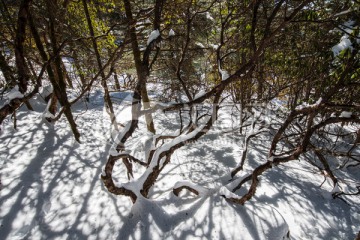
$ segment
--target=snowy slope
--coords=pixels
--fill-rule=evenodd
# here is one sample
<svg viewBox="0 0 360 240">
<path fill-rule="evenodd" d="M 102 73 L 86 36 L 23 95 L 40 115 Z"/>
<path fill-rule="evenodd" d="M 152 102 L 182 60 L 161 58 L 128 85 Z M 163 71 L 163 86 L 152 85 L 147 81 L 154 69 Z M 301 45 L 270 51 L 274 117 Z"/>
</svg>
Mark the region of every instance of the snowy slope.
<svg viewBox="0 0 360 240">
<path fill-rule="evenodd" d="M 217 192 L 229 171 L 237 165 L 241 152 L 241 144 L 244 138 L 233 134 L 220 134 L 215 129 L 200 140 L 175 152 L 171 162 L 165 169 L 165 174 L 161 175 L 150 195 L 151 200 L 139 198 L 134 207 L 129 198 L 108 193 L 99 178 L 111 146 L 109 121 L 104 113 L 101 92 L 97 91 L 93 93 L 87 108 L 80 104 L 74 107 L 74 114 L 82 136 L 82 144 L 76 143 L 65 120 L 61 119 L 55 126 L 43 122 L 42 111 L 47 106 L 39 100 L 33 103 L 37 112 L 29 112 L 24 109 L 18 112 L 18 129 L 14 130 L 10 121 L 4 123 L 5 132 L 0 136 L 1 191 L 0 196 L 0 239 L 7 239 L 258 239 L 282 239 L 289 231 L 292 239 L 353 239 L 360 227 L 360 200 L 355 198 L 352 207 L 339 200 L 329 198 L 331 190 L 328 183 L 319 188 L 324 176 L 311 173 L 316 170 L 308 165 L 297 161 L 273 169 L 264 175 L 254 199 L 243 206 L 229 204 Z M 212 190 L 200 198 L 185 192 L 178 198 L 171 191 L 177 181 L 189 181 Z M 258 139 L 252 143 L 245 168 L 249 170 L 264 160 L 268 139 Z M 119 97 L 119 121 L 123 123 L 129 118 L 129 112 L 126 106 L 129 102 L 126 94 Z M 160 132 L 172 127 L 171 116 L 163 117 L 159 115 L 155 123 L 164 123 L 164 127 Z M 114 174 L 118 181 L 126 181 L 126 176 L 124 169 L 118 166 Z M 229 124 L 228 114 L 222 114 L 218 124 Z"/>
</svg>

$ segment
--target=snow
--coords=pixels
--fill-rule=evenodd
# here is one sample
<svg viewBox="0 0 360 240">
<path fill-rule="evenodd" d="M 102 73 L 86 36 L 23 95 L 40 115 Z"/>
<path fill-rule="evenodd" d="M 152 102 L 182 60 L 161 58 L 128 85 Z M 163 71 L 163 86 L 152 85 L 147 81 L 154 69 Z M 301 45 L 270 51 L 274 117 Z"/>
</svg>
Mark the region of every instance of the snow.
<svg viewBox="0 0 360 240">
<path fill-rule="evenodd" d="M 181 199 L 171 195 L 169 198 L 176 204 L 169 204 L 168 200 L 156 201 L 151 201 L 141 198 L 135 203 L 131 210 L 130 217 L 125 218 L 126 222 L 120 230 L 118 237 L 120 239 L 167 239 L 171 240 L 180 239 L 250 239 L 282 239 L 287 233 L 288 227 L 281 215 L 274 210 L 268 207 L 254 208 L 256 207 L 246 208 L 239 206 L 230 206 L 222 197 L 203 197 L 199 199 L 189 199 L 187 204 Z"/>
<path fill-rule="evenodd" d="M 7 104 L 10 103 L 11 100 L 18 98 L 23 98 L 24 96 L 19 90 L 18 86 L 16 86 L 13 88 L 8 92 L 4 94 L 5 103 L 4 101 L 2 104 L 0 102 L 0 108 L 1 108 Z"/>
<path fill-rule="evenodd" d="M 332 51 L 335 57 L 339 55 L 342 51 L 348 49 L 352 50 L 353 49 L 351 40 L 349 38 L 350 35 L 355 33 L 356 32 L 355 30 L 356 28 L 354 26 L 355 22 L 350 20 L 350 21 L 345 22 L 343 25 L 339 26 L 345 34 L 342 36 L 339 43 L 332 47 Z M 359 43 L 359 39 L 356 39 L 357 43 Z M 359 37 L 360 35 L 360 34 L 358 35 Z"/>
<path fill-rule="evenodd" d="M 39 93 L 42 98 L 44 99 L 48 96 L 53 92 L 53 88 L 51 84 L 44 86 L 40 89 Z"/>
<path fill-rule="evenodd" d="M 199 193 L 199 196 L 207 196 L 209 194 L 209 190 L 205 188 L 195 184 L 193 182 L 187 181 L 179 181 L 175 183 L 174 188 L 175 189 L 183 186 L 187 186 L 195 190 Z"/>
<path fill-rule="evenodd" d="M 352 112 L 347 111 L 343 111 L 342 113 L 341 111 L 340 117 L 347 118 L 351 118 L 352 114 Z"/>
<path fill-rule="evenodd" d="M 19 98 L 23 98 L 24 96 L 19 90 L 18 86 L 16 86 L 8 92 L 5 96 L 10 102 L 13 99 Z"/>
<path fill-rule="evenodd" d="M 207 93 L 203 90 L 200 90 L 196 95 L 195 93 L 194 99 L 196 99 L 201 97 Z"/>
<path fill-rule="evenodd" d="M 220 70 L 222 79 L 222 81 L 226 80 L 230 77 L 229 73 L 225 70 Z"/>
<path fill-rule="evenodd" d="M 149 167 L 145 173 L 139 180 L 142 186 L 144 184 L 143 183 L 148 176 L 151 172 L 154 167 L 158 165 L 159 165 L 161 169 L 164 163 L 164 158 L 161 162 L 160 155 L 161 153 L 169 150 L 176 145 L 182 142 L 189 140 L 194 137 L 200 132 L 201 132 L 203 128 L 202 126 L 198 126 L 195 130 L 188 134 L 183 134 L 178 136 L 171 141 L 164 144 L 159 148 L 156 150 L 153 156 Z"/>
<path fill-rule="evenodd" d="M 320 103 L 321 105 L 322 100 L 321 96 L 314 104 L 309 104 L 305 102 L 295 108 L 297 110 L 301 110 L 305 108 L 310 108 L 318 106 Z"/>
<path fill-rule="evenodd" d="M 219 45 L 215 44 L 209 44 L 209 46 L 215 50 L 217 50 L 219 47 Z"/>
<path fill-rule="evenodd" d="M 200 42 L 196 42 L 195 45 L 201 48 L 205 48 L 205 46 Z"/>
<path fill-rule="evenodd" d="M 160 36 L 160 34 L 159 30 L 155 30 L 153 31 L 152 31 L 147 41 L 147 45 L 148 45 L 155 40 Z"/>
<path fill-rule="evenodd" d="M 114 140 L 114 142 L 110 150 L 110 155 L 113 156 L 117 156 L 124 153 L 125 152 L 118 152 L 116 149 L 117 145 L 121 142 L 121 140 L 124 136 L 129 130 L 131 126 L 131 121 L 129 120 L 126 124 L 125 126 L 120 132 Z"/>
<path fill-rule="evenodd" d="M 43 114 L 42 118 L 44 119 L 47 118 L 51 119 L 55 119 L 55 116 L 51 113 L 49 111 L 45 111 Z"/>
<path fill-rule="evenodd" d="M 235 199 L 239 198 L 239 196 L 230 191 L 227 187 L 223 186 L 221 188 L 220 186 L 219 193 L 220 195 L 225 197 L 228 198 L 235 198 Z"/>
<path fill-rule="evenodd" d="M 282 109 L 286 106 L 286 102 L 285 100 L 277 99 L 279 98 L 275 98 L 273 99 L 272 99 L 270 103 L 269 108 L 275 110 Z"/>
<path fill-rule="evenodd" d="M 175 36 L 175 33 L 173 29 L 170 29 L 168 36 L 170 37 L 171 36 Z"/>
<path fill-rule="evenodd" d="M 210 21 L 214 21 L 214 19 L 209 12 L 206 12 L 206 18 L 210 20 Z"/>
<path fill-rule="evenodd" d="M 219 71 L 221 75 L 222 81 L 226 80 L 230 77 L 229 73 L 225 70 L 222 70 L 219 66 Z"/>
<path fill-rule="evenodd" d="M 334 56 L 338 56 L 340 53 L 341 52 L 346 49 L 352 49 L 352 44 L 350 40 L 346 34 L 345 36 L 343 36 L 338 44 L 332 47 L 332 49 Z"/>
<path fill-rule="evenodd" d="M 334 17 L 338 17 L 342 15 L 345 15 L 352 12 L 354 10 L 350 9 L 346 9 L 348 10 L 345 10 L 341 12 L 334 15 Z"/>
<path fill-rule="evenodd" d="M 320 174 L 314 174 L 318 169 L 303 161 L 295 161 L 274 167 L 262 176 L 255 197 L 243 206 L 229 203 L 220 195 L 231 196 L 240 196 L 243 192 L 232 193 L 230 190 L 249 174 L 251 169 L 267 160 L 267 147 L 270 139 L 258 137 L 251 140 L 248 157 L 243 169 L 233 181 L 229 183 L 229 172 L 237 166 L 242 152 L 240 148 L 245 138 L 237 133 L 229 134 L 222 134 L 218 129 L 228 129 L 232 118 L 226 109 L 220 108 L 218 126 L 197 141 L 177 150 L 150 192 L 149 200 L 139 196 L 134 206 L 128 197 L 111 195 L 103 185 L 99 177 L 102 172 L 113 142 L 109 142 L 107 129 L 109 122 L 108 116 L 103 113 L 102 91 L 93 91 L 85 112 L 83 103 L 76 104 L 73 109 L 75 118 L 81 134 L 82 144 L 76 144 L 64 116 L 54 125 L 43 124 L 42 115 L 47 106 L 40 97 L 31 101 L 36 111 L 28 111 L 24 106 L 17 112 L 18 128 L 14 130 L 11 122 L 4 122 L 4 133 L 0 137 L 1 190 L 0 233 L 1 239 L 268 239 L 282 239 L 290 231 L 291 239 L 354 239 L 360 225 L 360 201 L 357 195 L 350 199 L 351 207 L 338 199 L 329 198 L 335 189 L 330 180 L 319 186 L 325 177 Z M 146 131 L 144 119 L 140 118 L 139 127 L 131 141 L 132 151 L 142 158 L 154 136 Z M 160 114 L 154 115 L 158 134 L 173 132 L 175 124 L 179 121 L 176 114 Z M 134 187 L 136 191 L 140 191 L 142 182 L 127 182 L 126 171 L 120 161 L 114 167 L 113 178 L 116 183 Z M 129 117 L 129 101 L 123 101 L 115 106 L 120 122 L 125 123 Z M 185 192 L 178 197 L 171 192 L 173 188 L 182 185 L 190 186 L 200 192 L 199 197 Z M 196 132 L 191 135 L 181 135 L 174 139 L 167 140 L 160 150 L 165 150 L 182 140 L 192 137 Z M 134 168 L 134 179 L 147 173 L 144 167 Z M 343 179 L 358 180 L 359 172 L 357 167 L 351 175 L 344 175 Z M 339 184 L 339 188 L 344 190 L 343 185 Z M 135 143 L 140 143 L 137 149 Z"/>
<path fill-rule="evenodd" d="M 337 193 L 341 192 L 341 191 L 338 184 L 336 183 L 332 191 L 332 193 Z"/>
<path fill-rule="evenodd" d="M 154 140 L 156 136 L 151 132 L 147 131 L 145 132 L 144 132 L 142 136 L 140 136 L 133 141 L 136 142 L 136 143 L 129 147 L 128 150 L 130 150 L 130 154 L 135 157 L 145 159 L 143 160 L 147 161 L 149 154 L 152 149 L 154 144 Z M 142 152 L 144 152 L 144 155 L 137 154 L 141 151 Z"/>
</svg>

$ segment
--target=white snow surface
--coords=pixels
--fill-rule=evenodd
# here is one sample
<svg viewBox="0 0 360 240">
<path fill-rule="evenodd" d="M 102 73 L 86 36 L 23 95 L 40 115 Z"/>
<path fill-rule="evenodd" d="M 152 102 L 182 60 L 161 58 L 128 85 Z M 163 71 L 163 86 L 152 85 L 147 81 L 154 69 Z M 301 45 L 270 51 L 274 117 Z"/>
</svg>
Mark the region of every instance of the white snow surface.
<svg viewBox="0 0 360 240">
<path fill-rule="evenodd" d="M 347 111 L 343 111 L 342 113 L 341 111 L 340 117 L 349 118 L 351 118 L 352 114 L 352 112 Z"/>
<path fill-rule="evenodd" d="M 150 199 L 145 199 L 139 196 L 134 206 L 128 197 L 110 194 L 102 184 L 100 176 L 110 150 L 108 126 L 109 120 L 103 113 L 103 106 L 101 91 L 92 92 L 87 108 L 80 103 L 73 107 L 74 115 L 81 134 L 81 145 L 75 141 L 65 118 L 61 118 L 55 125 L 45 124 L 41 117 L 47 105 L 38 98 L 31 102 L 36 111 L 31 112 L 22 107 L 17 114 L 19 129 L 15 130 L 9 121 L 4 122 L 3 133 L 0 137 L 0 178 L 1 182 L 0 201 L 0 239 L 247 239 L 282 239 L 290 231 L 291 239 L 354 239 L 360 227 L 360 199 L 356 197 L 352 198 L 351 207 L 340 200 L 329 197 L 334 188 L 331 181 L 326 181 L 320 189 L 319 185 L 324 179 L 323 175 L 311 173 L 317 170 L 311 165 L 298 160 L 275 167 L 263 175 L 254 198 L 243 206 L 228 203 L 219 193 L 231 194 L 223 186 L 238 182 L 241 178 L 229 183 L 228 174 L 237 165 L 241 155 L 241 144 L 244 138 L 236 134 L 219 134 L 216 128 L 197 141 L 177 150 L 150 192 Z M 266 161 L 269 139 L 255 138 L 251 142 L 247 161 L 241 176 L 246 176 L 250 169 Z M 171 132 L 177 119 L 175 114 L 165 115 L 160 113 L 154 117 L 158 134 Z M 128 144 L 134 144 L 141 141 L 145 144 L 152 136 L 145 131 L 144 119 L 141 117 L 138 130 Z M 198 197 L 185 191 L 178 198 L 172 193 L 172 189 L 182 184 L 186 184 L 205 191 Z M 126 170 L 120 162 L 114 166 L 113 178 L 116 183 L 127 183 Z M 217 125 L 229 128 L 232 116 L 221 108 Z M 121 102 L 116 108 L 120 122 L 129 115 L 122 110 L 127 103 Z M 144 167 L 134 167 L 134 179 L 144 174 Z M 143 149 L 139 149 L 136 157 L 143 158 Z M 167 148 L 175 144 L 170 141 L 162 147 Z M 174 142 L 180 141 L 184 136 L 179 136 Z M 359 176 L 359 170 L 353 172 Z"/>
<path fill-rule="evenodd" d="M 53 92 L 53 88 L 51 84 L 49 85 L 44 86 L 40 89 L 39 94 L 40 96 L 45 99 L 48 96 Z"/>
<path fill-rule="evenodd" d="M 15 86 L 14 88 L 9 91 L 9 92 L 5 94 L 5 98 L 9 99 L 7 100 L 10 101 L 13 99 L 25 97 L 24 96 L 19 90 L 18 86 Z"/>
<path fill-rule="evenodd" d="M 206 18 L 210 20 L 210 21 L 214 21 L 214 19 L 209 12 L 206 12 Z"/>
<path fill-rule="evenodd" d="M 160 34 L 159 30 L 153 30 L 150 35 L 147 41 L 147 45 L 149 45 L 149 44 L 160 36 Z"/>
<path fill-rule="evenodd" d="M 200 98 L 201 97 L 207 93 L 203 90 L 200 90 L 199 92 L 195 94 L 194 99 Z"/>
<path fill-rule="evenodd" d="M 219 46 L 220 45 L 214 44 L 209 44 L 209 46 L 215 50 L 217 50 Z"/>
<path fill-rule="evenodd" d="M 8 92 L 4 94 L 4 100 L 6 101 L 1 101 L 0 104 L 0 108 L 1 108 L 7 104 L 9 104 L 11 100 L 18 98 L 23 98 L 24 96 L 19 90 L 18 86 L 16 86 L 13 88 Z"/>
<path fill-rule="evenodd" d="M 319 106 L 317 105 L 321 104 L 322 100 L 321 96 L 314 104 L 309 104 L 305 102 L 300 105 L 296 107 L 296 110 L 302 110 L 303 108 L 314 107 Z"/>
<path fill-rule="evenodd" d="M 46 108 L 45 111 L 44 110 L 42 117 L 44 121 L 46 118 L 52 119 L 55 119 L 54 113 L 53 115 L 49 110 L 49 108 L 51 104 L 51 99 L 48 103 Z"/>
<path fill-rule="evenodd" d="M 226 80 L 230 77 L 229 73 L 225 70 L 219 69 L 219 70 L 221 74 L 222 81 Z"/>
<path fill-rule="evenodd" d="M 205 46 L 200 42 L 196 42 L 195 45 L 201 48 L 205 48 Z"/>
<path fill-rule="evenodd" d="M 175 33 L 173 29 L 170 29 L 169 34 L 167 35 L 171 36 L 175 36 Z"/>
<path fill-rule="evenodd" d="M 225 70 L 221 69 L 220 64 L 219 62 L 218 66 L 220 66 L 218 68 L 220 69 L 218 69 L 221 76 L 222 80 L 223 81 L 229 78 L 230 77 L 229 73 Z"/>
<path fill-rule="evenodd" d="M 332 49 L 334 56 L 338 56 L 340 53 L 342 51 L 349 48 L 352 49 L 352 44 L 349 38 L 348 39 L 348 35 L 344 35 L 341 39 L 339 43 L 336 45 L 332 47 Z"/>
<path fill-rule="evenodd" d="M 345 33 L 341 38 L 339 42 L 339 43 L 332 47 L 332 50 L 335 57 L 339 55 L 342 50 L 348 49 L 353 50 L 352 43 L 349 38 L 350 34 L 354 34 L 356 27 L 354 26 L 355 22 L 356 21 L 349 21 L 345 22 L 342 26 L 338 27 L 341 28 L 344 33 L 345 31 Z M 356 39 L 357 43 L 359 43 L 360 41 L 359 39 Z M 360 35 L 360 34 L 358 34 L 358 38 Z"/>
</svg>

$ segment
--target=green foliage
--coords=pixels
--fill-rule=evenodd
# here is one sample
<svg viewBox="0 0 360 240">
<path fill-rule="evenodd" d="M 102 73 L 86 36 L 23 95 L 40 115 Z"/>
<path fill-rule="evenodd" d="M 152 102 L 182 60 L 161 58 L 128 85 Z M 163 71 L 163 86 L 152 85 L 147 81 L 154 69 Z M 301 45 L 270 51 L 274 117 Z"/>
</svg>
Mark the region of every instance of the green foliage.
<svg viewBox="0 0 360 240">
<path fill-rule="evenodd" d="M 359 54 L 354 54 L 354 49 L 359 49 L 359 4 L 353 1 L 314 1 L 306 6 L 293 20 L 280 30 L 278 28 L 301 1 L 285 1 L 274 16 L 272 23 L 268 25 L 271 15 L 275 8 L 274 1 L 224 1 L 166 0 L 162 9 L 160 29 L 162 41 L 150 51 L 150 62 L 157 57 L 152 66 L 152 74 L 158 78 L 166 78 L 166 82 L 181 91 L 178 73 L 193 94 L 200 88 L 210 88 L 221 82 L 219 66 L 231 74 L 237 71 L 241 66 L 249 61 L 263 42 L 264 38 L 277 31 L 268 42 L 256 60 L 253 72 L 227 90 L 242 96 L 243 100 L 251 101 L 255 98 L 279 97 L 289 93 L 289 98 L 294 104 L 318 98 L 328 87 L 337 83 L 351 60 L 352 67 L 347 76 L 347 81 L 356 81 L 359 76 L 359 71 L 356 67 L 359 60 Z M 94 0 L 87 3 L 99 51 L 105 62 L 117 47 L 126 42 L 121 58 L 111 66 L 127 72 L 134 72 L 133 56 L 130 54 L 131 44 L 126 41 L 125 36 L 129 27 L 125 17 L 123 1 L 105 0 Z M 68 1 L 66 7 L 60 0 L 56 14 L 58 43 L 69 41 L 61 54 L 68 56 L 75 55 L 79 66 L 77 74 L 88 76 L 96 72 L 95 58 L 91 51 L 91 40 L 82 1 Z M 142 1 L 136 0 L 131 2 L 139 46 L 142 55 L 146 46 L 147 39 L 154 26 L 154 1 Z M 43 4 L 33 5 L 32 11 L 43 42 L 46 46 L 49 38 L 47 14 L 44 0 L 39 2 Z M 348 37 L 352 44 L 352 48 L 342 50 L 336 58 L 331 50 L 346 32 L 350 32 Z M 36 47 L 30 35 L 26 40 L 28 52 L 34 52 L 35 59 L 40 59 L 36 54 Z M 10 42 L 11 32 L 5 25 L 1 25 L 3 43 Z M 351 30 L 344 28 L 344 24 L 350 21 L 354 22 Z M 168 37 L 170 29 L 174 30 L 176 36 Z M 13 12 L 17 7 L 15 3 L 8 8 Z M 10 22 L 2 14 L 2 22 Z"/>
<path fill-rule="evenodd" d="M 115 7 L 114 1 L 100 0 L 95 3 L 93 2 L 88 2 L 88 7 L 89 13 L 94 30 L 95 36 L 103 36 L 97 39 L 99 49 L 110 49 L 116 47 L 114 35 L 110 32 L 110 25 L 107 16 L 113 12 Z M 68 22 L 80 36 L 89 36 L 89 30 L 85 15 L 81 1 L 78 2 L 72 1 L 68 4 L 67 10 L 69 14 L 66 17 Z"/>
</svg>

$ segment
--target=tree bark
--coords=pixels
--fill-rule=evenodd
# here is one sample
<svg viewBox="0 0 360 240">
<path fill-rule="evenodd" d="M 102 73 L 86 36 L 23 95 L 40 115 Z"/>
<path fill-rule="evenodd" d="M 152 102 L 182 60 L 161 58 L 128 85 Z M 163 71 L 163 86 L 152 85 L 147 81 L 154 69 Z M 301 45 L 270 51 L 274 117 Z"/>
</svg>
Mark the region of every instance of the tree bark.
<svg viewBox="0 0 360 240">
<path fill-rule="evenodd" d="M 147 93 L 146 84 L 149 71 L 149 62 L 148 60 L 150 52 L 149 53 L 150 46 L 147 47 L 147 51 L 145 50 L 143 61 L 141 58 L 141 53 L 139 49 L 136 31 L 134 24 L 134 20 L 132 14 L 131 4 L 129 0 L 124 0 L 125 9 L 127 18 L 130 26 L 130 39 L 132 43 L 132 49 L 136 70 L 138 79 L 138 83 L 139 89 L 134 91 L 140 91 L 137 93 L 141 96 L 143 104 L 145 109 L 150 109 L 150 101 Z M 155 128 L 152 116 L 149 112 L 149 114 L 145 114 L 145 117 L 148 131 L 155 133 Z"/>
<path fill-rule="evenodd" d="M 24 95 L 27 89 L 28 83 L 30 78 L 28 74 L 28 70 L 26 64 L 23 45 L 26 38 L 26 27 L 28 20 L 28 11 L 30 6 L 31 0 L 23 0 L 20 5 L 18 13 L 17 27 L 16 31 L 15 48 L 15 58 L 18 76 L 17 82 L 18 80 L 19 91 Z M 0 109 L 0 125 L 8 115 L 12 114 L 20 107 L 24 100 L 23 98 L 21 99 L 17 98 L 11 100 L 9 104 L 7 104 Z"/>
<path fill-rule="evenodd" d="M 23 0 L 20 5 L 20 8 L 18 13 L 17 28 L 15 43 L 15 57 L 16 65 L 18 73 L 18 80 L 19 91 L 24 94 L 27 91 L 28 83 L 30 77 L 28 73 L 30 71 L 28 71 L 25 59 L 24 50 L 23 44 L 24 44 L 26 37 L 26 27 L 28 20 L 28 16 L 30 4 L 31 0 Z"/>
<path fill-rule="evenodd" d="M 104 97 L 105 107 L 111 119 L 111 122 L 115 129 L 116 130 L 118 130 L 118 125 L 116 120 L 116 116 L 114 112 L 113 105 L 111 99 L 106 81 L 106 77 L 104 71 L 101 71 L 101 83 L 104 90 Z M 99 70 L 103 69 L 103 64 L 102 66 L 101 57 L 98 48 L 93 27 L 86 0 L 82 0 L 83 5 L 86 18 L 92 43 L 96 58 Z"/>
<path fill-rule="evenodd" d="M 59 54 L 59 50 L 60 50 L 58 45 L 57 40 L 55 33 L 55 20 L 54 16 L 56 12 L 57 6 L 58 8 L 56 1 L 46 1 L 49 13 L 50 35 L 51 45 L 53 53 L 54 59 L 55 69 L 55 74 L 56 78 L 53 87 L 57 98 L 64 109 L 64 113 L 70 125 L 72 131 L 77 142 L 80 142 L 80 134 L 75 123 L 71 109 L 71 104 L 69 103 L 66 91 L 66 84 L 63 73 L 62 68 L 62 60 Z M 53 7 L 52 3 L 55 5 Z"/>
<path fill-rule="evenodd" d="M 118 77 L 116 70 L 112 68 L 112 71 L 114 75 L 115 86 L 115 90 L 118 91 L 120 91 L 121 88 Z"/>
</svg>

